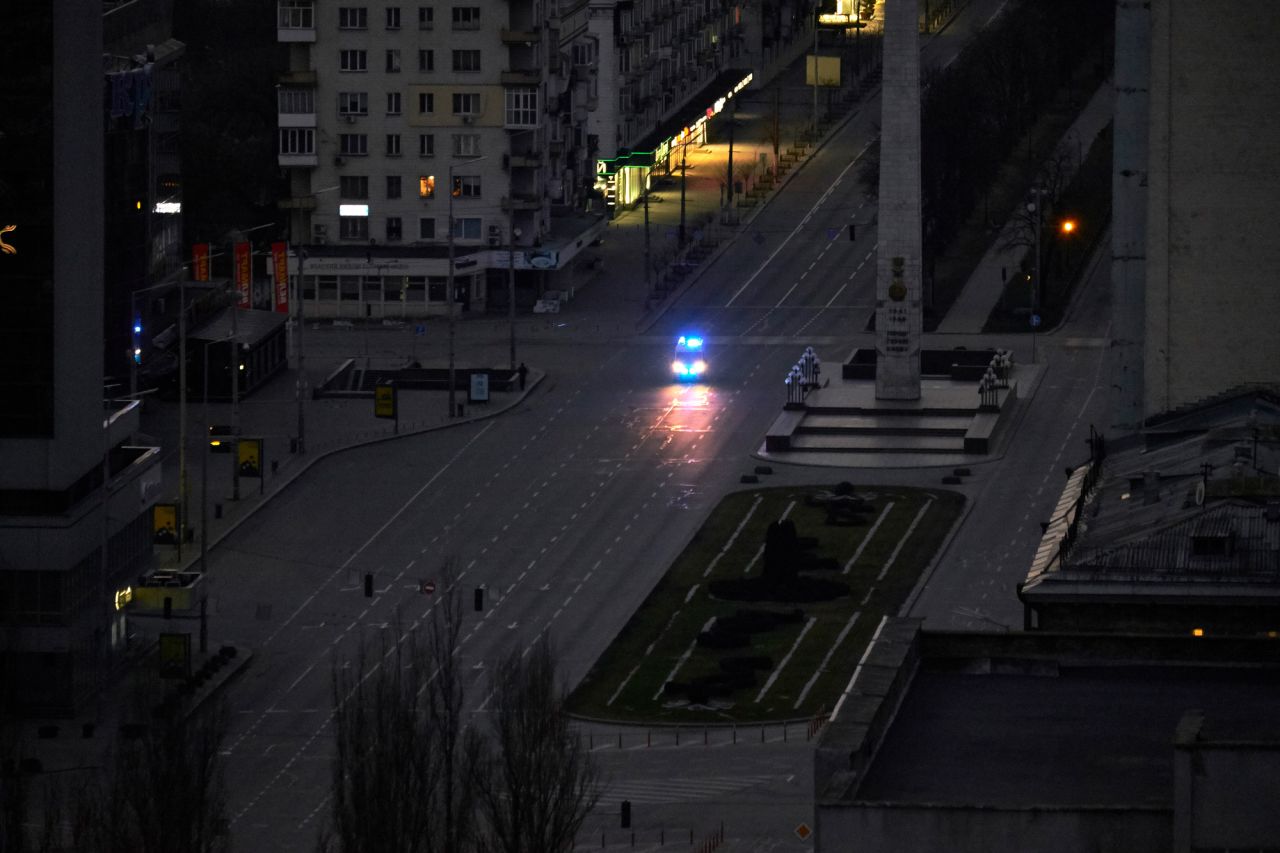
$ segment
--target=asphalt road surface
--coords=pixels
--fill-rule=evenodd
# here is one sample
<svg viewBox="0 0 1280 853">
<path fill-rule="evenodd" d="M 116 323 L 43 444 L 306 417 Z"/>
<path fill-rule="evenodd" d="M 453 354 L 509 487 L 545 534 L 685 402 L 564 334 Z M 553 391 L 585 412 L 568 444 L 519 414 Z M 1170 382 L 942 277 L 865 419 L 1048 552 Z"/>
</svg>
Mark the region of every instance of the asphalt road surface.
<svg viewBox="0 0 1280 853">
<path fill-rule="evenodd" d="M 805 346 L 819 340 L 839 359 L 861 341 L 874 299 L 874 208 L 856 187 L 856 163 L 875 131 L 880 105 L 874 99 L 851 119 L 647 334 L 549 335 L 522 344 L 522 358 L 549 375 L 521 406 L 501 417 L 341 453 L 323 460 L 209 554 L 216 636 L 255 649 L 255 660 L 227 692 L 234 718 L 225 749 L 235 850 L 310 851 L 328 816 L 332 668 L 353 656 L 362 638 L 419 625 L 446 590 L 423 596 L 420 587 L 450 561 L 466 594 L 462 649 L 472 709 L 482 708 L 491 661 L 549 632 L 570 685 L 581 678 L 716 503 L 756 463 L 752 456 L 783 401 L 781 380 Z M 1048 369 L 1003 458 L 980 466 L 961 489 L 972 498 L 971 511 L 913 607 L 930 627 L 980 629 L 1020 625 L 1020 608 L 1012 595 L 1062 483 L 1062 466 L 1081 460 L 1089 422 L 1098 415 L 1105 326 L 1104 280 L 1091 282 L 1067 329 L 1037 343 Z M 604 727 L 586 728 L 611 786 L 580 840 L 583 850 L 625 846 L 615 817 L 621 798 L 632 800 L 639 839 L 704 837 L 724 822 L 730 850 L 800 850 L 809 847 L 791 831 L 812 816 L 809 742 L 767 731 L 765 741 L 618 747 Z M 674 386 L 668 373 L 673 333 L 694 327 L 711 336 L 711 374 L 703 385 Z M 804 469 L 782 466 L 774 481 L 938 484 L 938 470 Z M 949 62 L 968 31 L 986 21 L 1001 4 L 975 1 L 923 54 L 930 65 Z M 471 590 L 486 589 L 484 612 L 470 610 Z M 373 575 L 374 596 L 364 597 L 364 575 Z M 845 225 L 858 221 L 858 241 L 849 241 Z M 1029 360 L 1029 341 L 1019 340 L 1020 360 Z"/>
</svg>

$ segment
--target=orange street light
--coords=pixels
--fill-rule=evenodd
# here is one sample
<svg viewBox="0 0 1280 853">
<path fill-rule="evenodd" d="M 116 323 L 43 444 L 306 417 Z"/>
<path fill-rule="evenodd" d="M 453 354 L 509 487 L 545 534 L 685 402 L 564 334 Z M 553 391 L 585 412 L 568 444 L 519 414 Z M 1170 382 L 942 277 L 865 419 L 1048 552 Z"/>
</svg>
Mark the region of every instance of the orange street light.
<svg viewBox="0 0 1280 853">
<path fill-rule="evenodd" d="M 1074 219 L 1067 219 L 1062 221 L 1060 228 L 1061 234 L 1068 236 L 1074 232 L 1077 224 Z"/>
</svg>

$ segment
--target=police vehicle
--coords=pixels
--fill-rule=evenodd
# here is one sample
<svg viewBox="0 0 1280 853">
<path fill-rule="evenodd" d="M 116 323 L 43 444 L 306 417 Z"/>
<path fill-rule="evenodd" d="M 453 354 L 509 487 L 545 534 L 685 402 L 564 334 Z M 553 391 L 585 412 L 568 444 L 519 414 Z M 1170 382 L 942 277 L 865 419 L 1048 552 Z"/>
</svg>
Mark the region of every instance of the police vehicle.
<svg viewBox="0 0 1280 853">
<path fill-rule="evenodd" d="M 709 368 L 706 360 L 704 340 L 701 335 L 680 335 L 676 341 L 674 355 L 671 367 L 675 379 L 679 381 L 695 381 L 701 379 Z"/>
</svg>

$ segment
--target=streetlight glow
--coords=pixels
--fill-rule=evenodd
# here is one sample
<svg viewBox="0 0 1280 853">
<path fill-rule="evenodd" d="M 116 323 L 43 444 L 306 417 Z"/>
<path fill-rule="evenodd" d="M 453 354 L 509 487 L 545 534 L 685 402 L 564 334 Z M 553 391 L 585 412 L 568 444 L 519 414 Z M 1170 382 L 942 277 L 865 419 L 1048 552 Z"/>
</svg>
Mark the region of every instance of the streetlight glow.
<svg viewBox="0 0 1280 853">
<path fill-rule="evenodd" d="M 1071 219 L 1067 219 L 1061 222 L 1060 229 L 1062 234 L 1069 235 L 1075 231 L 1076 227 L 1076 222 Z"/>
</svg>

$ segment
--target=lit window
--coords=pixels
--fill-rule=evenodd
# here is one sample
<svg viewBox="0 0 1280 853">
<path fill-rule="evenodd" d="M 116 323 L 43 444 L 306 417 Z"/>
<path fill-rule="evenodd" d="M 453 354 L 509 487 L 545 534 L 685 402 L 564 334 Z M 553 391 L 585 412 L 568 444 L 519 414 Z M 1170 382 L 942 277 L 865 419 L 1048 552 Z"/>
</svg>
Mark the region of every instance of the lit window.
<svg viewBox="0 0 1280 853">
<path fill-rule="evenodd" d="M 420 176 L 419 181 L 419 197 L 425 199 L 433 198 L 435 190 L 435 176 Z"/>
<path fill-rule="evenodd" d="M 467 176 L 459 175 L 454 177 L 454 184 L 453 193 L 454 197 L 467 198 L 479 198 L 481 195 L 481 180 L 480 176 Z"/>
</svg>

